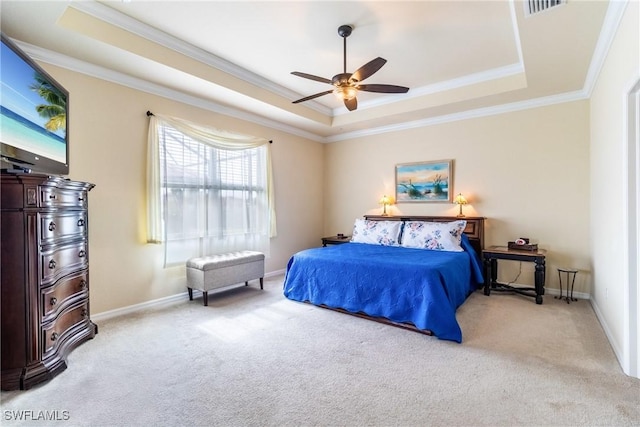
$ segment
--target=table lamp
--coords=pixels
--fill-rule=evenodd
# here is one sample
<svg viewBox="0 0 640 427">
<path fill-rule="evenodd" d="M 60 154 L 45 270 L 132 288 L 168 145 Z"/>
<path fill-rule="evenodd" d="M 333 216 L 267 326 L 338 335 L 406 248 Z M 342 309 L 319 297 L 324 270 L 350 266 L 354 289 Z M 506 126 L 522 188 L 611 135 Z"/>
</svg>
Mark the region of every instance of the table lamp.
<svg viewBox="0 0 640 427">
<path fill-rule="evenodd" d="M 459 205 L 459 213 L 456 217 L 465 217 L 465 216 L 462 211 L 462 205 L 468 204 L 467 200 L 466 199 L 462 194 L 463 193 L 459 193 L 455 198 L 453 203 Z"/>
<path fill-rule="evenodd" d="M 386 207 L 391 204 L 391 201 L 389 197 L 385 195 L 380 199 L 379 203 L 383 205 L 383 211 L 382 216 L 389 216 L 389 214 L 387 212 Z"/>
</svg>

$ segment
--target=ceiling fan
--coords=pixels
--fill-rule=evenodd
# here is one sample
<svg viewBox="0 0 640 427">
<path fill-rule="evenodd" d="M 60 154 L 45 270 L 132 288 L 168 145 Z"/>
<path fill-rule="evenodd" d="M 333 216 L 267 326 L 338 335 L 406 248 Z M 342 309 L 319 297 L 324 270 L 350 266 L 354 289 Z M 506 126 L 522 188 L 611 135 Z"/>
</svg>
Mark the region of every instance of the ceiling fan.
<svg viewBox="0 0 640 427">
<path fill-rule="evenodd" d="M 374 92 L 381 93 L 406 93 L 409 89 L 408 87 L 384 84 L 359 84 L 363 81 L 378 71 L 387 61 L 380 57 L 376 58 L 364 65 L 353 73 L 347 73 L 346 68 L 346 49 L 347 37 L 352 34 L 353 27 L 349 25 L 343 25 L 338 28 L 338 33 L 343 39 L 344 48 L 343 61 L 344 65 L 342 73 L 337 74 L 330 79 L 295 71 L 290 74 L 304 78 L 333 85 L 334 89 L 329 90 L 312 95 L 293 101 L 294 104 L 310 100 L 327 94 L 334 93 L 342 99 L 347 109 L 352 111 L 357 109 L 357 95 L 358 91 Z"/>
</svg>

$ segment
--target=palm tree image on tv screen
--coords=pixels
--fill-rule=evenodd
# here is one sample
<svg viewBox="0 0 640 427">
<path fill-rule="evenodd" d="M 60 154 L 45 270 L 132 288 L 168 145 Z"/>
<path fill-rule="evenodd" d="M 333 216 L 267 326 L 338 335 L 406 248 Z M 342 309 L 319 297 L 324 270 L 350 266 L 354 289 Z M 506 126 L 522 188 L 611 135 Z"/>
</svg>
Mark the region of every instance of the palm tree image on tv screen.
<svg viewBox="0 0 640 427">
<path fill-rule="evenodd" d="M 63 163 L 67 162 L 67 94 L 53 83 L 51 79 L 41 73 L 5 44 L 3 39 L 1 55 L 2 94 L 0 109 L 0 122 L 2 130 L 2 143 Z"/>
<path fill-rule="evenodd" d="M 36 110 L 41 117 L 48 119 L 44 126 L 48 131 L 53 132 L 60 130 L 66 131 L 66 98 L 63 93 L 36 72 L 34 78 L 37 83 L 30 86 L 34 91 L 48 103 L 42 104 L 36 106 Z"/>
</svg>

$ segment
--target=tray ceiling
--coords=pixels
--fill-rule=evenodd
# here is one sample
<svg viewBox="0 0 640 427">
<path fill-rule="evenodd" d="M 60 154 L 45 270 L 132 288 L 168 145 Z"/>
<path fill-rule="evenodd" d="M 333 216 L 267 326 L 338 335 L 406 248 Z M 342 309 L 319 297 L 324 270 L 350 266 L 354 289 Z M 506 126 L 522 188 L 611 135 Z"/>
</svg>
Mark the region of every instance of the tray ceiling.
<svg viewBox="0 0 640 427">
<path fill-rule="evenodd" d="M 574 1 L 526 18 L 522 1 L 338 1 L 197 1 L 29 2 L 3 0 L 0 5 L 2 31 L 39 59 L 90 74 L 108 74 L 111 80 L 127 81 L 129 86 L 146 86 L 184 97 L 183 101 L 257 121 L 321 141 L 333 141 L 373 129 L 394 129 L 502 106 L 579 94 L 583 91 L 609 5 L 607 1 Z M 300 104 L 291 104 L 296 99 L 332 88 L 328 85 L 290 75 L 294 70 L 329 78 L 343 70 L 343 44 L 336 28 L 345 23 L 354 27 L 347 46 L 347 72 L 351 72 L 378 56 L 388 59 L 386 65 L 365 82 L 410 86 L 408 94 L 381 94 L 360 92 L 358 110 L 350 112 L 331 94 Z"/>
</svg>

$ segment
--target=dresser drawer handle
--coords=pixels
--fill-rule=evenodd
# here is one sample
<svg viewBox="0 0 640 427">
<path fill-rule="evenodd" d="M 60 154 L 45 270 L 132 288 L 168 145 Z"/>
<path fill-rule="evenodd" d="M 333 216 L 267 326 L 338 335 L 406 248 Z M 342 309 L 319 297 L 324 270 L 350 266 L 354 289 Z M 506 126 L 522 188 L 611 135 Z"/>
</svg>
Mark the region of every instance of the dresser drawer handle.
<svg viewBox="0 0 640 427">
<path fill-rule="evenodd" d="M 79 196 L 78 201 L 83 202 L 85 200 L 84 197 L 80 197 Z"/>
<path fill-rule="evenodd" d="M 85 257 L 86 253 L 84 250 L 80 250 L 78 254 L 78 257 L 81 258 Z"/>
<path fill-rule="evenodd" d="M 53 306 L 55 306 L 57 303 L 57 298 L 53 297 L 51 297 L 50 301 L 50 305 Z"/>
<path fill-rule="evenodd" d="M 53 332 L 55 333 L 52 333 L 51 338 L 50 336 L 51 341 L 56 341 L 58 339 L 59 335 L 57 332 Z"/>
<path fill-rule="evenodd" d="M 78 227 L 82 227 L 86 224 L 85 223 L 84 219 L 79 219 L 77 223 Z"/>
<path fill-rule="evenodd" d="M 55 199 L 57 198 L 56 194 L 50 194 L 49 197 L 51 199 Z"/>
<path fill-rule="evenodd" d="M 49 265 L 48 265 L 50 269 L 55 269 L 56 265 L 56 264 L 55 260 L 50 260 Z"/>
<path fill-rule="evenodd" d="M 52 221 L 50 222 L 48 227 L 49 231 L 54 231 L 56 228 L 56 226 L 55 222 Z"/>
<path fill-rule="evenodd" d="M 87 318 L 88 316 L 88 310 L 85 308 L 84 307 L 81 311 L 81 315 L 83 318 Z"/>
<path fill-rule="evenodd" d="M 87 284 L 86 280 L 82 279 L 84 280 L 81 280 L 79 284 L 80 284 L 80 288 L 82 289 L 86 289 L 87 288 Z"/>
</svg>

